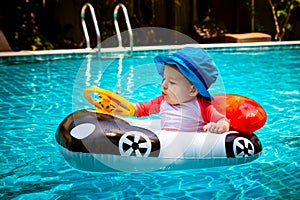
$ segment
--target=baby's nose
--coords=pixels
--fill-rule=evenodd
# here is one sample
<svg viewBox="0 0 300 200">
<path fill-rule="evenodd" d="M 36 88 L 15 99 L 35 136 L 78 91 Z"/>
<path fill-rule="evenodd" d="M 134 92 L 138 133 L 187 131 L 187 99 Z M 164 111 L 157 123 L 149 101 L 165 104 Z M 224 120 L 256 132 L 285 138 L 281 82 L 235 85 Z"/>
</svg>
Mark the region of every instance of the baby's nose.
<svg viewBox="0 0 300 200">
<path fill-rule="evenodd" d="M 167 85 L 165 80 L 163 80 L 162 83 L 162 88 L 167 89 Z"/>
</svg>

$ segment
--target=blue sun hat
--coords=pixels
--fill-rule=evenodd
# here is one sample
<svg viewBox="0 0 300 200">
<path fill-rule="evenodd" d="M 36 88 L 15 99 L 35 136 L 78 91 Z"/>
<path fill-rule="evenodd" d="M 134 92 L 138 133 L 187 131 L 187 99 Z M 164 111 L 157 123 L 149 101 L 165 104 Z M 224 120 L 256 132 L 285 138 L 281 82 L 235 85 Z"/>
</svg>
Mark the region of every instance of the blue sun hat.
<svg viewBox="0 0 300 200">
<path fill-rule="evenodd" d="M 218 74 L 218 70 L 214 62 L 210 56 L 201 48 L 185 47 L 180 50 L 172 55 L 168 56 L 156 56 L 154 59 L 159 74 L 163 77 L 164 69 L 165 65 L 168 64 L 172 65 L 176 65 L 182 73 L 196 88 L 200 95 L 212 101 L 212 97 L 208 91 L 209 87 L 216 81 Z"/>
</svg>

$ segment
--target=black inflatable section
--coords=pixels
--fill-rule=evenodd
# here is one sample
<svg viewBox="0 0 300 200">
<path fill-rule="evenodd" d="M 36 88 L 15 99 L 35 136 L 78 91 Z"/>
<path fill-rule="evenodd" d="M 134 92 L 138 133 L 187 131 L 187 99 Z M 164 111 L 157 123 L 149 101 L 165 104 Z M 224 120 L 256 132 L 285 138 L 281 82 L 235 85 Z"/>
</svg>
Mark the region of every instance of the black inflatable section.
<svg viewBox="0 0 300 200">
<path fill-rule="evenodd" d="M 78 110 L 65 118 L 61 123 L 58 128 L 56 132 L 56 140 L 58 144 L 70 151 L 77 152 L 89 153 L 104 154 L 111 154 L 120 155 L 119 144 L 120 138 L 126 133 L 131 131 L 138 132 L 147 136 L 151 142 L 151 151 L 149 156 L 156 157 L 160 154 L 160 142 L 158 138 L 154 133 L 149 130 L 140 127 L 132 126 L 125 121 L 119 118 L 110 115 L 102 114 L 94 112 L 87 110 Z M 91 124 L 95 125 L 94 131 L 86 137 L 79 139 L 72 136 L 71 131 L 77 126 L 81 125 L 83 124 Z M 122 147 L 124 151 L 130 148 L 137 149 L 140 143 L 145 143 L 145 139 L 141 137 L 137 140 L 134 136 L 128 135 L 126 139 L 132 143 L 132 145 L 122 144 Z M 139 152 L 142 154 L 146 152 L 147 149 L 139 148 Z"/>
</svg>

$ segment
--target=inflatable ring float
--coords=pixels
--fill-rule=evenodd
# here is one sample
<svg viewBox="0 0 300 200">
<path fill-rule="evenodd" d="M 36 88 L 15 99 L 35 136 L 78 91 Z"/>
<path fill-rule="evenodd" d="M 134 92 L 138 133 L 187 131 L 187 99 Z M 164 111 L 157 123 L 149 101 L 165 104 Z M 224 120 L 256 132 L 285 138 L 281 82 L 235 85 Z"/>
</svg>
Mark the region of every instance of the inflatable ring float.
<svg viewBox="0 0 300 200">
<path fill-rule="evenodd" d="M 72 113 L 63 120 L 57 129 L 56 134 L 56 140 L 59 146 L 60 151 L 69 165 L 80 170 L 95 172 L 113 172 L 117 171 L 136 172 L 140 172 L 164 170 L 180 170 L 202 168 L 224 166 L 246 163 L 255 160 L 260 156 L 262 149 L 261 143 L 256 135 L 252 132 L 234 130 L 221 134 L 216 134 L 205 132 L 201 133 L 185 132 L 177 132 L 160 130 L 160 120 L 152 120 L 122 119 L 107 113 L 83 109 Z M 244 101 L 238 101 L 239 107 L 236 100 L 233 106 L 227 105 L 231 101 L 226 101 L 226 105 L 222 105 L 219 109 L 231 110 L 242 109 Z M 217 101 L 228 97 L 221 95 L 214 99 Z M 240 119 L 241 115 L 235 120 L 236 115 L 232 115 L 231 121 Z M 242 115 L 242 119 L 247 117 Z M 233 96 L 240 97 L 238 94 Z M 256 126 L 255 129 L 262 127 Z"/>
</svg>

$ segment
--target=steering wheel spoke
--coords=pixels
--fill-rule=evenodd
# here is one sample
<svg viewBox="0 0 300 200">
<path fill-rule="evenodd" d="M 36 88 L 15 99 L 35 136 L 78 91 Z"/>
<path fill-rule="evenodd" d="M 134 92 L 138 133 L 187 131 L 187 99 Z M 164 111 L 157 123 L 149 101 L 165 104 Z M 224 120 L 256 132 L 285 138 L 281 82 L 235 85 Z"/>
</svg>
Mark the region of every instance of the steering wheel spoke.
<svg viewBox="0 0 300 200">
<path fill-rule="evenodd" d="M 86 88 L 84 92 L 84 97 L 93 105 L 97 107 L 96 111 L 99 112 L 107 114 L 114 114 L 124 116 L 130 116 L 134 115 L 135 110 L 132 104 L 127 100 L 123 97 L 111 91 L 99 88 Z M 93 99 L 90 95 L 90 93 L 96 93 L 100 96 L 98 100 Z"/>
</svg>

